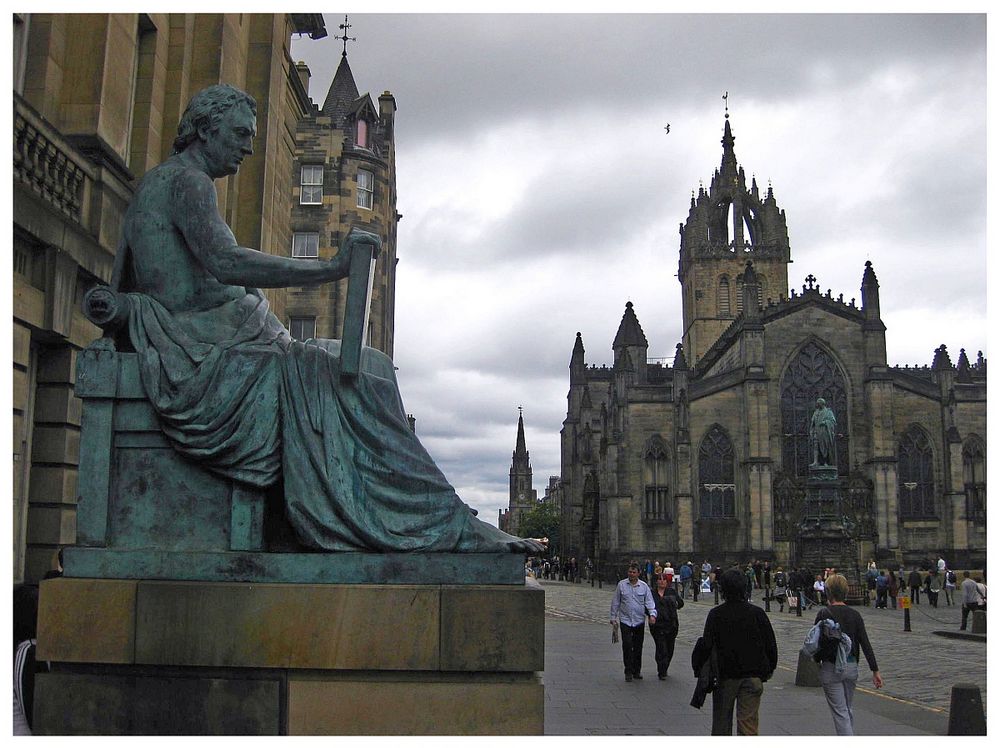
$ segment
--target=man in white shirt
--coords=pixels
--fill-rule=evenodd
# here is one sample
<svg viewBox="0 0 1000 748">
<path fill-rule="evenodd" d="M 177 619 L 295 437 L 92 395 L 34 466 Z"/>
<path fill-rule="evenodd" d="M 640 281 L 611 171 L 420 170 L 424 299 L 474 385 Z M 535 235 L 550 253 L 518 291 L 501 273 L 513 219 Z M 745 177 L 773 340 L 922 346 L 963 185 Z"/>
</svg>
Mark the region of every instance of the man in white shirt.
<svg viewBox="0 0 1000 748">
<path fill-rule="evenodd" d="M 968 617 L 970 612 L 981 609 L 985 603 L 985 586 L 970 577 L 970 572 L 967 570 L 963 572 L 963 580 L 960 588 L 962 595 L 962 616 L 960 630 L 967 630 Z"/>
<path fill-rule="evenodd" d="M 625 680 L 630 683 L 633 679 L 641 680 L 641 664 L 645 622 L 648 614 L 650 625 L 654 624 L 656 619 L 656 607 L 649 585 L 639 579 L 639 564 L 633 561 L 628 568 L 628 578 L 620 581 L 617 586 L 611 602 L 610 617 L 612 626 L 618 623 L 621 635 Z"/>
</svg>

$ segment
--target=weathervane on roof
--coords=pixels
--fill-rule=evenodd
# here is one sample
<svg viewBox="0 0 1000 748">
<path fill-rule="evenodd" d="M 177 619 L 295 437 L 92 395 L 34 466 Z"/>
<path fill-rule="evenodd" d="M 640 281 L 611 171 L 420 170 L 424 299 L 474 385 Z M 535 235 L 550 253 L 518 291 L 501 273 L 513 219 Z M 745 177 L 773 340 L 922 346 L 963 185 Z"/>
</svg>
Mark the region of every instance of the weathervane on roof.
<svg viewBox="0 0 1000 748">
<path fill-rule="evenodd" d="M 342 56 L 346 58 L 346 45 L 348 41 L 357 41 L 356 37 L 347 37 L 347 30 L 353 26 L 348 23 L 348 17 L 345 13 L 344 23 L 340 24 L 339 27 L 343 33 L 342 37 L 334 37 L 343 41 L 343 49 Z"/>
<path fill-rule="evenodd" d="M 722 97 L 725 103 L 725 117 L 727 120 L 729 116 L 728 111 L 728 91 L 726 91 Z"/>
</svg>

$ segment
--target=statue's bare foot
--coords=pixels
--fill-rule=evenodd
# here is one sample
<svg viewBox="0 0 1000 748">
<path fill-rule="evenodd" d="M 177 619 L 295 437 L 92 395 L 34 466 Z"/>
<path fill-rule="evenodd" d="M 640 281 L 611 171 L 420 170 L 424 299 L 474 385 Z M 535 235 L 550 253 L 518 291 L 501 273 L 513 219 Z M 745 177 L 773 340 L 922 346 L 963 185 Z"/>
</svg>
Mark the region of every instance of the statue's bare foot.
<svg viewBox="0 0 1000 748">
<path fill-rule="evenodd" d="M 463 532 L 456 551 L 461 552 L 488 553 L 505 553 L 532 554 L 539 553 L 545 550 L 546 546 L 541 540 L 520 538 L 509 534 L 473 516 L 469 516 L 468 522 Z"/>
<path fill-rule="evenodd" d="M 524 538 L 515 538 L 515 541 L 507 543 L 510 552 L 530 554 L 540 553 L 546 551 L 546 545 L 538 539 Z"/>
</svg>

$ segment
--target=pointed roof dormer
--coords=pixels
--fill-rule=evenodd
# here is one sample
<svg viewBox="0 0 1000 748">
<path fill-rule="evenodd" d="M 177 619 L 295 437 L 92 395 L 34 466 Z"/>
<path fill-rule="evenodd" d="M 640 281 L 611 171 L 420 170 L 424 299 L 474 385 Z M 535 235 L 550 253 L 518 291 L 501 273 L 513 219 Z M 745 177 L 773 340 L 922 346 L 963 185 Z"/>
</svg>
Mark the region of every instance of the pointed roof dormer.
<svg viewBox="0 0 1000 748">
<path fill-rule="evenodd" d="M 359 97 L 359 92 L 352 73 L 346 54 L 342 58 L 321 109 L 322 115 L 331 117 L 334 123 L 338 124 L 351 109 Z"/>
</svg>

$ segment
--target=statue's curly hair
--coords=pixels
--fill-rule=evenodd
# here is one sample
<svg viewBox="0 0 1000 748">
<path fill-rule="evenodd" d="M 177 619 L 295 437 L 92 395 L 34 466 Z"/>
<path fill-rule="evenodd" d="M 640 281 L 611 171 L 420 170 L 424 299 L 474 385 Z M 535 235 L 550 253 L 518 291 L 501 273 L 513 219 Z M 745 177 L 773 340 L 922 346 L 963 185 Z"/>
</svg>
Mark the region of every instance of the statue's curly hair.
<svg viewBox="0 0 1000 748">
<path fill-rule="evenodd" d="M 255 99 L 248 94 L 228 84 L 217 84 L 203 89 L 192 97 L 181 118 L 177 130 L 177 135 L 173 143 L 173 153 L 182 153 L 198 136 L 198 128 L 205 124 L 209 125 L 212 131 L 217 131 L 222 118 L 228 110 L 241 104 L 245 105 L 256 117 L 257 107 Z"/>
</svg>

